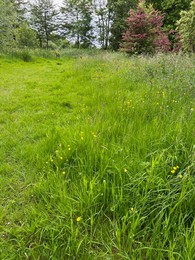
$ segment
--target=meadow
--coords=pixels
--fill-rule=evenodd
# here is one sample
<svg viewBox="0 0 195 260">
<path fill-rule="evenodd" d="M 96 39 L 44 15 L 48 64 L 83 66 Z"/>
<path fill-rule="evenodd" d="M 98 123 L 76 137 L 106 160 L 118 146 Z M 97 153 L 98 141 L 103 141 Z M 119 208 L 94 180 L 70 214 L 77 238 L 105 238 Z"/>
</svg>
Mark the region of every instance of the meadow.
<svg viewBox="0 0 195 260">
<path fill-rule="evenodd" d="M 59 58 L 53 52 L 0 54 L 0 260 L 27 259 L 53 260 L 68 259 L 84 260 L 96 259 L 136 259 L 194 259 L 195 251 L 195 98 L 195 57 L 180 54 L 132 57 L 128 57 L 122 54 L 96 51 L 72 51 L 63 52 Z"/>
</svg>

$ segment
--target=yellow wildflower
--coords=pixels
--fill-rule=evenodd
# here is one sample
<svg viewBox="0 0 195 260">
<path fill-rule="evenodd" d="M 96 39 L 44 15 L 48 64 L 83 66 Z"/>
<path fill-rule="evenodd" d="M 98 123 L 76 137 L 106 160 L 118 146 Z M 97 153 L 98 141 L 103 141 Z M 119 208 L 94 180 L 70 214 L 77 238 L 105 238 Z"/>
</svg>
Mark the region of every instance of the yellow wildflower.
<svg viewBox="0 0 195 260">
<path fill-rule="evenodd" d="M 97 136 L 93 131 L 92 134 L 95 139 Z"/>
<path fill-rule="evenodd" d="M 79 222 L 81 221 L 81 216 L 77 217 L 76 221 Z"/>
<path fill-rule="evenodd" d="M 174 166 L 171 171 L 172 174 L 176 174 L 175 173 L 179 168 L 178 164 L 177 166 Z"/>
</svg>

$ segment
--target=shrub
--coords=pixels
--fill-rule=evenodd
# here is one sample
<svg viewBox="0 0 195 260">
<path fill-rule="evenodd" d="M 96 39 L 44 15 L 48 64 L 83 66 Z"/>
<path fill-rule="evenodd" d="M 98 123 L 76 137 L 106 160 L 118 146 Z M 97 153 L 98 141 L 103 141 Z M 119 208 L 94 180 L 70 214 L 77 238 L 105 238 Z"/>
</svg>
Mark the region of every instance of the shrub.
<svg viewBox="0 0 195 260">
<path fill-rule="evenodd" d="M 20 55 L 21 55 L 21 59 L 26 62 L 28 62 L 32 61 L 32 57 L 28 50 L 23 50 Z"/>
<path fill-rule="evenodd" d="M 55 50 L 59 49 L 58 48 L 58 46 L 56 45 L 57 44 L 51 41 L 49 41 L 48 44 L 48 49 Z"/>
<path fill-rule="evenodd" d="M 16 43 L 17 47 L 22 48 L 35 48 L 39 45 L 38 44 L 36 37 L 36 32 L 31 29 L 28 25 L 24 23 L 18 28 L 17 28 L 15 37 L 16 39 Z"/>
<path fill-rule="evenodd" d="M 140 0 L 135 10 L 130 10 L 128 19 L 127 20 L 127 30 L 123 34 L 122 39 L 121 50 L 130 53 L 135 53 L 139 54 L 144 53 L 153 53 L 157 50 L 166 51 L 170 51 L 170 42 L 167 36 L 163 33 L 162 28 L 164 17 L 159 11 L 157 11 L 150 5 L 147 7 L 144 0 Z"/>
<path fill-rule="evenodd" d="M 20 59 L 26 62 L 28 62 L 32 61 L 32 57 L 28 49 L 21 50 L 19 49 L 16 49 L 8 51 L 9 56 L 11 56 L 13 58 Z"/>
</svg>

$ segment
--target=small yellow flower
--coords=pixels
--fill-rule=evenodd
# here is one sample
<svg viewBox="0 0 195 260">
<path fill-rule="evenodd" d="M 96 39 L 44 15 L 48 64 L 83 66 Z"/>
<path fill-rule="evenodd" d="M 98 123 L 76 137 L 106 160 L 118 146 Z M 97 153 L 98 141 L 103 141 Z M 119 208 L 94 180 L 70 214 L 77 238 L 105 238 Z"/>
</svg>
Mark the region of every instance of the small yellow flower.
<svg viewBox="0 0 195 260">
<path fill-rule="evenodd" d="M 79 222 L 81 221 L 81 216 L 77 217 L 76 221 Z"/>
<path fill-rule="evenodd" d="M 97 136 L 93 131 L 92 134 L 95 139 Z"/>
<path fill-rule="evenodd" d="M 129 171 L 125 168 L 124 171 L 126 173 Z"/>
<path fill-rule="evenodd" d="M 81 136 L 81 140 L 84 140 L 84 138 L 85 137 Z"/>
<path fill-rule="evenodd" d="M 180 173 L 179 178 L 182 179 L 183 177 L 182 173 L 181 175 Z"/>
<path fill-rule="evenodd" d="M 63 171 L 62 174 L 65 175 L 65 171 Z"/>
<path fill-rule="evenodd" d="M 172 174 L 176 174 L 175 173 L 179 168 L 178 164 L 177 166 L 174 166 L 171 171 Z"/>
</svg>

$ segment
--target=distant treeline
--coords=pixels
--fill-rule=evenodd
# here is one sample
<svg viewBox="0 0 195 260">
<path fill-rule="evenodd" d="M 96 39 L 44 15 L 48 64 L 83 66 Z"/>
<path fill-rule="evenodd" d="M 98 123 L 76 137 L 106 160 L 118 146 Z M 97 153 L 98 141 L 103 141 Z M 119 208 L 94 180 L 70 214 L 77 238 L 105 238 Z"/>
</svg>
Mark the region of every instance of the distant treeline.
<svg viewBox="0 0 195 260">
<path fill-rule="evenodd" d="M 180 39 L 181 46 L 186 50 L 194 50 L 194 26 L 195 1 L 187 0 L 164 0 L 160 1 L 150 0 L 142 1 L 134 0 L 64 0 L 61 6 L 56 6 L 53 0 L 36 0 L 32 1 L 20 0 L 0 0 L 0 48 L 14 47 L 21 48 L 41 48 L 52 49 L 65 48 L 69 46 L 77 48 L 87 48 L 98 47 L 104 49 L 116 50 L 121 49 L 125 50 L 124 46 L 124 41 L 129 41 L 125 36 L 129 30 L 132 38 L 133 34 L 133 44 L 132 53 L 137 44 L 141 44 L 138 35 L 147 35 L 146 39 L 142 38 L 142 42 L 145 42 L 153 29 L 149 25 L 146 14 L 152 10 L 156 12 L 156 19 L 161 16 L 162 20 L 158 25 L 164 36 L 166 34 L 170 43 L 169 50 L 173 48 L 176 40 Z M 135 24 L 142 23 L 132 31 L 132 11 L 138 16 L 134 21 Z M 140 6 L 144 8 L 145 15 L 141 21 L 139 16 Z M 141 52 L 146 50 L 142 47 Z M 177 41 L 177 47 L 180 46 Z"/>
</svg>

